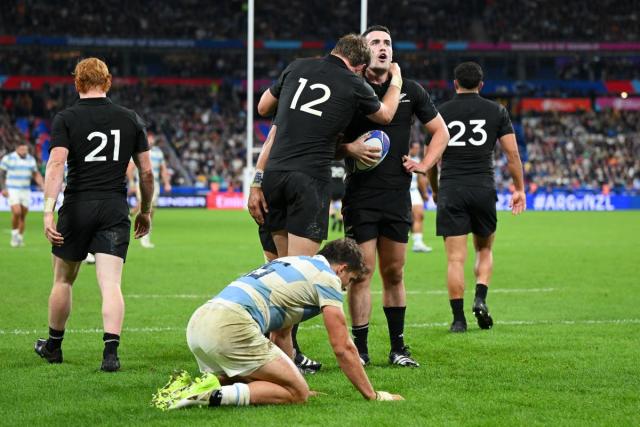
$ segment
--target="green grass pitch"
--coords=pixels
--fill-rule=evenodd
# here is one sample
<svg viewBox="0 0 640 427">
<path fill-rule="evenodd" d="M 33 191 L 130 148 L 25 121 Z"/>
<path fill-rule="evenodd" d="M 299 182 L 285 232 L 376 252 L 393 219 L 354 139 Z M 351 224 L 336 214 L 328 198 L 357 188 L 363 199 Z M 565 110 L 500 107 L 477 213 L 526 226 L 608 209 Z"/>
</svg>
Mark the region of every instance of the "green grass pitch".
<svg viewBox="0 0 640 427">
<path fill-rule="evenodd" d="M 639 212 L 579 213 L 526 212 L 521 218 L 501 213 L 495 248 L 495 268 L 488 299 L 496 323 L 492 331 L 479 331 L 469 308 L 473 296 L 472 257 L 467 264 L 467 318 L 471 329 L 464 335 L 451 335 L 447 331 L 451 316 L 445 289 L 446 264 L 442 242 L 433 236 L 434 213 L 427 214 L 427 243 L 436 249 L 430 254 L 408 254 L 405 278 L 409 293 L 405 338 L 422 366 L 417 369 L 393 368 L 387 365 L 388 343 L 378 276 L 374 277 L 370 348 L 373 364 L 367 370 L 375 388 L 404 394 L 406 402 L 365 402 L 338 369 L 319 317 L 302 325 L 299 337 L 305 353 L 325 363 L 321 373 L 307 378 L 312 389 L 325 393 L 300 406 L 200 409 L 164 413 L 148 406 L 152 394 L 175 368 L 198 369 L 185 343 L 185 326 L 193 311 L 237 276 L 258 266 L 263 261 L 255 226 L 247 213 L 186 210 L 162 210 L 157 213 L 153 238 L 157 248 L 146 251 L 132 241 L 123 279 L 127 313 L 120 352 L 123 369 L 114 375 L 100 372 L 102 325 L 100 299 L 93 266 L 83 266 L 74 289 L 74 304 L 64 343 L 65 364 L 49 366 L 32 352 L 37 337 L 46 337 L 48 297 L 51 279 L 49 248 L 42 233 L 41 214 L 29 214 L 25 248 L 9 248 L 9 213 L 0 213 L 0 409 L 0 425 L 169 425 L 274 426 L 329 425 L 360 426 L 495 425 L 640 425 L 640 216 Z"/>
</svg>

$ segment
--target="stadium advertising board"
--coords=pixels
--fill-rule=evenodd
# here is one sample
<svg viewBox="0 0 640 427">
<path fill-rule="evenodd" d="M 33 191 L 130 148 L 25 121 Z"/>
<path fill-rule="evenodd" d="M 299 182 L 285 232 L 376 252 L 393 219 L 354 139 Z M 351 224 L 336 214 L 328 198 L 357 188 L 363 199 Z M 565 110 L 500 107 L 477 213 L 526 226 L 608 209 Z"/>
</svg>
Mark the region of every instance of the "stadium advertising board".
<svg viewBox="0 0 640 427">
<path fill-rule="evenodd" d="M 242 193 L 234 192 L 213 192 L 213 191 L 208 194 L 207 199 L 207 205 L 208 209 L 223 209 L 227 210 L 232 209 L 244 209 L 245 205 L 245 201 Z"/>
<path fill-rule="evenodd" d="M 596 99 L 596 108 L 598 111 L 611 108 L 617 110 L 629 110 L 640 111 L 640 98 L 628 98 L 624 99 L 619 97 L 601 97 Z"/>
<path fill-rule="evenodd" d="M 526 98 L 521 101 L 520 105 L 522 112 L 531 111 L 543 112 L 552 111 L 565 112 L 588 111 L 592 111 L 591 101 L 587 98 Z"/>
</svg>

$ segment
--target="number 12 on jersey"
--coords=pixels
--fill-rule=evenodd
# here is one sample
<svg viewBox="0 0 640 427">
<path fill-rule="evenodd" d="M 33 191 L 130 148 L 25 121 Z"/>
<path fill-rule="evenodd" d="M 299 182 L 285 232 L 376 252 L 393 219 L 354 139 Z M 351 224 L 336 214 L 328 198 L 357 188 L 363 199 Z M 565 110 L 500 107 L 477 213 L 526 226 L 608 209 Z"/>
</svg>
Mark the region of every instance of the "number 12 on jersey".
<svg viewBox="0 0 640 427">
<path fill-rule="evenodd" d="M 330 98 L 331 92 L 330 87 L 320 83 L 316 83 L 309 86 L 312 91 L 318 89 L 319 89 L 325 92 L 321 97 L 306 103 L 300 106 L 300 111 L 304 112 L 321 117 L 323 112 L 318 110 L 310 107 L 326 102 Z M 299 85 L 295 93 L 290 105 L 290 109 L 296 109 L 299 98 L 308 81 L 307 79 L 303 78 L 298 78 Z"/>
<path fill-rule="evenodd" d="M 107 155 L 97 155 L 106 147 L 108 139 L 107 135 L 101 132 L 96 131 L 88 135 L 87 140 L 91 141 L 95 138 L 100 138 L 100 143 L 98 147 L 97 147 L 87 155 L 85 157 L 85 162 L 107 161 Z M 110 134 L 114 136 L 114 140 L 113 161 L 119 161 L 120 135 L 120 129 L 112 130 L 111 129 Z"/>
</svg>

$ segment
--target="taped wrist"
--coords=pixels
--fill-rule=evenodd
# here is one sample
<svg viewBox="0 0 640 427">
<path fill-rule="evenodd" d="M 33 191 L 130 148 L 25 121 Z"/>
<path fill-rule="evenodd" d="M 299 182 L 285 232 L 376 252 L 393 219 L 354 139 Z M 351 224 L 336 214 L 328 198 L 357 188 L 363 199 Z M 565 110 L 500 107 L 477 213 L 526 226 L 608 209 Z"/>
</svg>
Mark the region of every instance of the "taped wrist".
<svg viewBox="0 0 640 427">
<path fill-rule="evenodd" d="M 44 204 L 44 212 L 47 213 L 52 213 L 55 209 L 56 203 L 56 199 L 52 198 L 46 198 Z"/>
<path fill-rule="evenodd" d="M 257 169 L 252 182 L 250 186 L 252 188 L 261 188 L 263 179 L 264 172 L 265 171 Z"/>
<path fill-rule="evenodd" d="M 390 85 L 395 86 L 399 89 L 403 88 L 402 87 L 402 77 L 397 75 L 393 75 L 391 80 Z"/>
</svg>

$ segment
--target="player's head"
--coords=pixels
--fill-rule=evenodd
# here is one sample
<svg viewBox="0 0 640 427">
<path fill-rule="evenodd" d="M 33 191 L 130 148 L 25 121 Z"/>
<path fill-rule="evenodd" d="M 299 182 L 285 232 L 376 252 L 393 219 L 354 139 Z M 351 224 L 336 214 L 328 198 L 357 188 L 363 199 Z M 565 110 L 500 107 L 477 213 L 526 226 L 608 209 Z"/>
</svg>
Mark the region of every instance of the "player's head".
<svg viewBox="0 0 640 427">
<path fill-rule="evenodd" d="M 150 148 L 154 146 L 156 141 L 155 136 L 152 132 L 148 131 L 147 134 L 147 138 L 148 144 Z"/>
<path fill-rule="evenodd" d="M 97 90 L 104 93 L 108 92 L 111 86 L 112 77 L 105 62 L 97 58 L 91 57 L 80 61 L 76 66 L 74 72 L 76 90 L 80 93 L 86 93 L 92 90 Z"/>
<path fill-rule="evenodd" d="M 364 38 L 356 34 L 348 34 L 340 38 L 331 53 L 342 58 L 348 62 L 347 67 L 356 74 L 361 74 L 366 66 L 368 65 L 371 59 L 371 52 L 367 46 Z"/>
<path fill-rule="evenodd" d="M 456 91 L 477 91 L 479 92 L 483 84 L 483 71 L 479 64 L 470 61 L 468 62 L 464 62 L 458 65 L 454 70 L 454 84 Z"/>
<path fill-rule="evenodd" d="M 29 149 L 28 143 L 24 140 L 20 140 L 16 145 L 16 149 L 15 150 L 17 154 L 21 157 L 24 157 L 28 155 Z"/>
<path fill-rule="evenodd" d="M 420 142 L 416 141 L 413 141 L 410 146 L 409 155 L 413 157 L 419 156 L 420 152 L 421 145 Z"/>
<path fill-rule="evenodd" d="M 372 52 L 371 61 L 368 68 L 377 73 L 383 73 L 388 71 L 393 58 L 393 53 L 391 35 L 389 30 L 387 27 L 380 25 L 374 25 L 367 28 L 362 35 L 365 39 Z"/>
<path fill-rule="evenodd" d="M 341 280 L 343 289 L 346 290 L 351 283 L 360 279 L 368 270 L 365 264 L 364 256 L 356 242 L 352 239 L 338 239 L 327 243 L 318 253 L 325 257 Z"/>
</svg>

